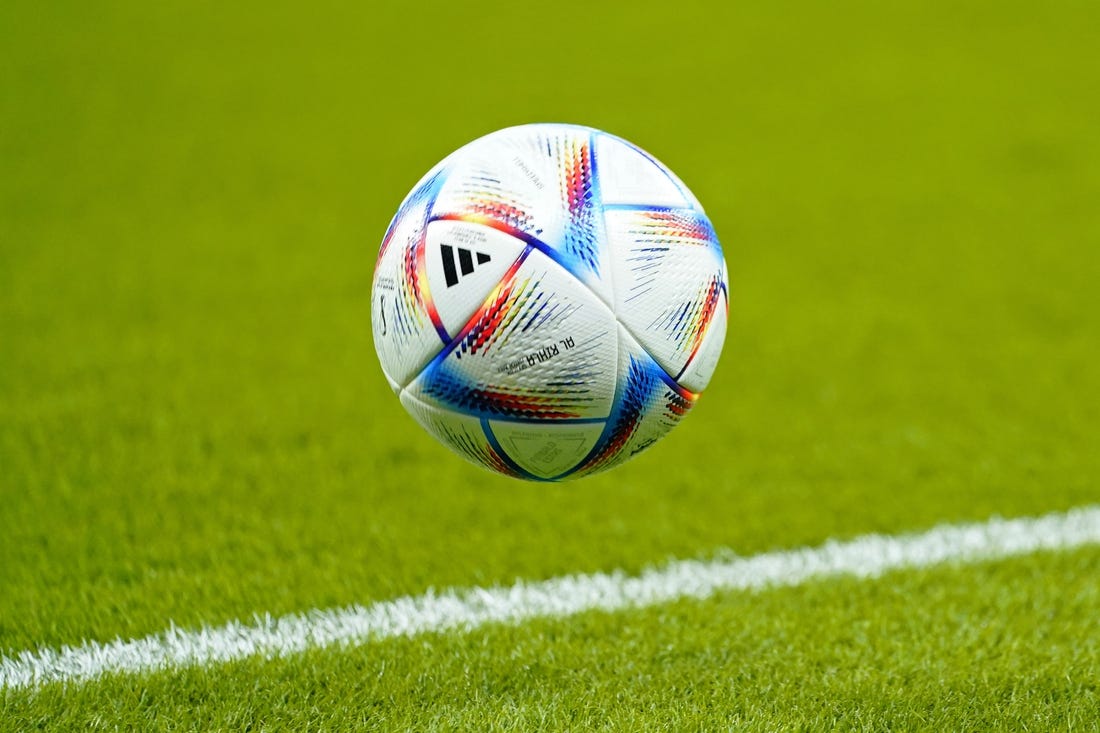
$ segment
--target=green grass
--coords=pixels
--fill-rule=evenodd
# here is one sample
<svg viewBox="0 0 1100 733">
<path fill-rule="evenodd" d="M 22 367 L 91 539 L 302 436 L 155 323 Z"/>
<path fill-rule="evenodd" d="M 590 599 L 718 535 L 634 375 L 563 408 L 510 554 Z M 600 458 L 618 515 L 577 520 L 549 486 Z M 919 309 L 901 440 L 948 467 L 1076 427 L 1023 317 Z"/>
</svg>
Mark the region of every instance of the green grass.
<svg viewBox="0 0 1100 733">
<path fill-rule="evenodd" d="M 343 729 L 365 727 L 387 730 L 657 729 L 686 730 L 862 729 L 983 730 L 1093 730 L 1100 717 L 1100 684 L 1095 675 L 1100 643 L 1094 628 L 1100 593 L 1095 580 L 1100 550 L 1093 548 L 1059 556 L 1038 556 L 985 565 L 893 574 L 877 581 L 841 580 L 755 594 L 739 594 L 621 614 L 590 613 L 572 619 L 484 629 L 465 635 L 432 635 L 344 651 L 316 651 L 291 660 L 238 662 L 223 668 L 106 679 L 91 688 L 68 690 L 53 684 L 8 711 L 19 726 L 88 727 L 106 714 L 112 724 L 137 729 Z"/>
<path fill-rule="evenodd" d="M 731 547 L 744 554 L 876 531 L 895 532 L 945 521 L 1040 513 L 1100 501 L 1100 213 L 1100 150 L 1094 3 L 796 3 L 554 6 L 554 12 L 467 6 L 199 4 L 1 4 L 0 30 L 0 652 L 155 632 L 166 627 L 389 598 L 403 593 L 651 564 Z M 564 727 L 616 722 L 625 727 L 707 727 L 750 718 L 762 727 L 978 727 L 1087 727 L 1097 699 L 1078 672 L 1098 667 L 1094 551 L 965 570 L 894 576 L 872 584 L 828 583 L 756 596 L 384 645 L 362 651 L 94 684 L 67 692 L 5 693 L 5 709 L 76 727 L 153 715 L 193 722 L 340 720 L 481 727 L 480 721 Z M 420 432 L 386 387 L 369 342 L 369 287 L 375 252 L 390 215 L 420 173 L 456 146 L 503 125 L 546 119 L 600 126 L 644 146 L 677 171 L 705 204 L 725 245 L 731 273 L 731 332 L 714 382 L 686 423 L 653 450 L 609 474 L 562 486 L 525 485 L 466 466 Z M 1061 587 L 1078 587 L 1056 646 L 1044 648 L 1036 624 Z M 924 603 L 906 626 L 907 597 L 948 596 L 958 614 Z M 388 659 L 400 680 L 356 688 Z M 842 634 L 845 619 L 874 626 L 863 642 Z M 795 660 L 781 641 L 814 628 Z M 1034 667 L 1001 650 L 1043 650 Z M 587 690 L 598 690 L 606 704 L 588 707 Z"/>
</svg>

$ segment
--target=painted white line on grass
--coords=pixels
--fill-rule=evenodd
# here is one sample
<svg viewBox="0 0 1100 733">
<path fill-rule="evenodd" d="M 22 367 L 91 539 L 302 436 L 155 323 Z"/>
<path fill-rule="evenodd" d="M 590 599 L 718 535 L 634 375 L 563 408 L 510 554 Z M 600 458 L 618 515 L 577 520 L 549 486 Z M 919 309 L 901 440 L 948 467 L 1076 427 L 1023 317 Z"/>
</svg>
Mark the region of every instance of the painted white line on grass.
<svg viewBox="0 0 1100 733">
<path fill-rule="evenodd" d="M 843 542 L 832 541 L 817 547 L 706 561 L 677 561 L 632 577 L 620 572 L 566 576 L 538 582 L 518 582 L 511 586 L 431 592 L 372 604 L 273 617 L 257 617 L 250 623 L 232 622 L 223 626 L 186 630 L 171 626 L 167 631 L 138 639 L 23 652 L 13 657 L 0 657 L 0 688 L 33 688 L 47 683 L 87 681 L 107 673 L 138 673 L 162 669 L 201 666 L 258 656 L 269 658 L 286 657 L 312 648 L 347 647 L 390 638 L 457 629 L 467 630 L 492 623 L 516 623 L 539 617 L 563 617 L 591 610 L 615 611 L 653 605 L 685 598 L 703 599 L 718 592 L 794 586 L 812 579 L 841 575 L 872 578 L 894 569 L 921 568 L 947 563 L 967 563 L 1023 555 L 1043 550 L 1063 550 L 1100 543 L 1100 507 L 1094 506 L 1036 518 L 992 519 L 983 523 L 940 526 L 922 533 L 897 536 L 870 535 Z"/>
</svg>

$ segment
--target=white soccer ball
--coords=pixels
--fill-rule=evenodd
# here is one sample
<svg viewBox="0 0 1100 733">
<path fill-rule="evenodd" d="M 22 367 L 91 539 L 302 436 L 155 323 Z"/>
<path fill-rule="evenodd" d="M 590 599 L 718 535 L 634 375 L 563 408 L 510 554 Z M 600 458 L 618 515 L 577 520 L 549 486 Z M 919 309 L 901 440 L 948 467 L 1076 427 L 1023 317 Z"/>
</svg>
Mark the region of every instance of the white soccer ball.
<svg viewBox="0 0 1100 733">
<path fill-rule="evenodd" d="M 711 379 L 725 339 L 728 303 L 726 266 L 715 231 L 698 201 L 673 173 L 638 146 L 592 128 L 560 124 L 534 124 L 499 130 L 458 149 L 430 170 L 403 201 L 382 242 L 373 282 L 372 321 L 375 344 L 384 373 L 401 402 L 423 428 L 464 458 L 509 476 L 535 480 L 557 480 L 587 475 L 617 465 L 653 444 L 679 423 Z"/>
</svg>

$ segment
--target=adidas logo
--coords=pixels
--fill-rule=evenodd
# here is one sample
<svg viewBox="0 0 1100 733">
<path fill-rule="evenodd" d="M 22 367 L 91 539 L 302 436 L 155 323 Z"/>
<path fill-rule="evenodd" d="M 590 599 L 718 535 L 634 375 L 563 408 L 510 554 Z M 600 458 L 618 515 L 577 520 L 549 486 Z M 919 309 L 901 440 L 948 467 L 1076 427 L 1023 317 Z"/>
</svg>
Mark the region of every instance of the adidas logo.
<svg viewBox="0 0 1100 733">
<path fill-rule="evenodd" d="M 462 276 L 471 274 L 475 268 L 474 257 L 476 254 L 476 264 L 481 265 L 490 261 L 490 255 L 485 253 L 472 251 L 461 247 L 453 248 L 449 245 L 442 243 L 441 248 L 442 262 L 446 285 L 448 288 L 458 283 L 460 277 L 459 270 Z M 459 271 L 456 271 L 455 254 L 455 249 L 457 249 Z"/>
</svg>

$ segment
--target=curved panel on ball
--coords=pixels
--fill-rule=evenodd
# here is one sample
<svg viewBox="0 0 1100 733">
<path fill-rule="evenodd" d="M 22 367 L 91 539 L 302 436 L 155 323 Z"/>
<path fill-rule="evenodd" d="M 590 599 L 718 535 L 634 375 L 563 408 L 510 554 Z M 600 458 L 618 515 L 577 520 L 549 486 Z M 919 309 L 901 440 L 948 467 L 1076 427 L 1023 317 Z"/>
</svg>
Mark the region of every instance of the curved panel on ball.
<svg viewBox="0 0 1100 733">
<path fill-rule="evenodd" d="M 522 254 L 527 245 L 514 237 L 487 226 L 461 221 L 436 220 L 428 225 L 423 258 L 427 285 L 440 321 L 447 335 L 457 335 Z"/>
<path fill-rule="evenodd" d="M 570 125 L 527 125 L 502 130 L 470 143 L 452 156 L 454 171 L 441 190 L 432 217 L 476 222 L 491 226 L 538 245 L 610 305 L 612 296 L 606 278 L 608 266 L 593 139 L 597 134 L 591 129 Z"/>
<path fill-rule="evenodd" d="M 557 204 L 556 189 L 556 169 L 551 160 L 538 154 L 538 132 L 519 127 L 502 130 L 478 139 L 464 146 L 450 156 L 455 171 L 440 192 L 434 214 L 443 218 L 454 218 L 485 223 L 508 231 L 539 238 L 556 231 L 560 225 L 560 208 Z"/>
<path fill-rule="evenodd" d="M 687 389 L 697 393 L 706 388 L 718 364 L 726 335 L 728 316 L 725 292 L 721 297 L 722 301 L 716 310 L 702 341 L 681 374 L 675 375 L 677 382 Z"/>
<path fill-rule="evenodd" d="M 426 284 L 422 264 L 422 258 L 430 211 L 445 174 L 439 167 L 424 178 L 405 200 L 386 233 L 376 266 L 372 289 L 372 328 L 376 350 L 384 372 L 391 383 L 406 384 L 449 339 L 443 330 Z"/>
<path fill-rule="evenodd" d="M 604 418 L 610 413 L 616 373 L 607 367 L 617 361 L 617 324 L 610 310 L 557 264 L 534 248 L 529 248 L 448 348 L 431 362 L 408 388 L 418 399 L 486 419 L 553 421 Z"/>
<path fill-rule="evenodd" d="M 596 422 L 536 423 L 489 421 L 487 426 L 501 453 L 505 454 L 520 468 L 532 477 L 545 480 L 553 479 L 567 472 L 582 461 L 590 452 L 603 432 L 605 423 L 601 420 Z"/>
<path fill-rule="evenodd" d="M 481 420 L 422 402 L 405 391 L 400 395 L 401 403 L 425 430 L 458 455 L 473 463 L 512 477 L 527 478 L 506 456 L 493 445 L 485 431 Z"/>
<path fill-rule="evenodd" d="M 595 154 L 598 161 L 600 190 L 603 206 L 640 205 L 652 207 L 692 208 L 694 199 L 689 197 L 669 170 L 638 148 L 612 135 L 600 134 L 596 138 Z"/>
<path fill-rule="evenodd" d="M 575 470 L 562 477 L 575 478 L 603 471 L 622 463 L 653 445 L 676 426 L 693 406 L 698 396 L 678 385 L 667 373 L 625 329 L 620 327 L 619 380 L 616 391 L 614 407 L 596 446 Z"/>
<path fill-rule="evenodd" d="M 700 349 L 717 314 L 726 308 L 725 267 L 721 249 L 713 228 L 704 214 L 690 209 L 610 210 L 606 215 L 615 273 L 617 317 L 661 366 L 674 378 L 678 378 Z"/>
</svg>

